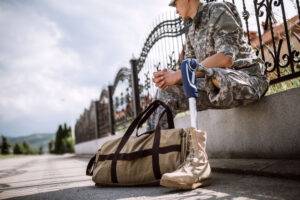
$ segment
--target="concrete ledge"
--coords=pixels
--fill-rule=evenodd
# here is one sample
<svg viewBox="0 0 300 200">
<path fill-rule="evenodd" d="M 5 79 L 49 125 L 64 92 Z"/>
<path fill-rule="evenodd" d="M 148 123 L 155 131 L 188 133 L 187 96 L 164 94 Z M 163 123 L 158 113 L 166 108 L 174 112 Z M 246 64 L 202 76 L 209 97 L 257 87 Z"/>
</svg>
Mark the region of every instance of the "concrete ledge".
<svg viewBox="0 0 300 200">
<path fill-rule="evenodd" d="M 105 137 L 90 141 L 80 143 L 75 145 L 75 152 L 76 154 L 87 155 L 91 155 L 95 154 L 102 145 L 103 144 L 107 141 L 121 137 L 124 134 L 119 132 L 114 135 L 112 135 Z"/>
<path fill-rule="evenodd" d="M 85 142 L 80 143 L 75 145 L 75 153 L 78 155 L 82 155 L 82 156 L 86 155 L 87 157 L 91 157 L 91 155 L 94 155 L 104 143 L 110 140 L 116 139 L 122 137 L 124 133 L 122 132 L 116 132 L 116 134 L 115 135 L 111 135 L 104 137 L 98 139 Z M 140 128 L 138 132 L 139 133 L 143 133 L 145 130 L 145 128 Z"/>
<path fill-rule="evenodd" d="M 275 178 L 275 177 L 280 178 L 285 178 L 297 180 L 300 180 L 300 160 L 284 160 L 262 159 L 209 159 L 210 164 L 213 172 L 228 173 L 241 174 L 245 175 L 246 174 L 250 175 L 263 176 Z"/>
<path fill-rule="evenodd" d="M 300 88 L 296 88 L 280 93 L 264 97 L 262 100 L 257 103 L 243 107 L 223 110 L 206 110 L 198 113 L 200 127 L 207 132 L 207 150 L 209 158 L 276 158 L 295 159 L 300 158 Z M 189 127 L 190 123 L 189 115 L 175 118 L 175 126 L 182 128 Z"/>
<path fill-rule="evenodd" d="M 300 88 L 296 88 L 280 93 L 265 97 L 257 103 L 248 106 L 223 110 L 207 110 L 199 112 L 199 123 L 202 130 L 206 131 L 208 136 L 207 145 L 207 151 L 209 158 L 260 158 L 283 159 L 300 159 Z M 94 154 L 104 142 L 122 136 L 122 132 L 115 135 L 106 137 L 100 139 L 82 143 L 75 145 L 75 150 L 77 154 Z M 176 128 L 185 128 L 190 126 L 190 122 L 189 115 L 180 115 L 174 119 Z"/>
</svg>

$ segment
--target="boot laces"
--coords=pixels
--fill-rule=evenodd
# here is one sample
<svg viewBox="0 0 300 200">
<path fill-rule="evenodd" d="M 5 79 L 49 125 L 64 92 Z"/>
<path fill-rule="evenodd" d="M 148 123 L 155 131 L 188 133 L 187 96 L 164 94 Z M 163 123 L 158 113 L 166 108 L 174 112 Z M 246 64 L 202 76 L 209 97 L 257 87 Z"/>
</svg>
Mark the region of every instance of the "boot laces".
<svg viewBox="0 0 300 200">
<path fill-rule="evenodd" d="M 186 171 L 191 171 L 194 175 L 199 174 L 199 173 L 206 164 L 208 162 L 206 152 L 205 154 L 205 149 L 200 145 L 198 137 L 194 137 L 196 141 L 191 141 L 193 140 L 192 135 L 194 133 L 189 133 L 188 136 L 189 153 L 187 157 L 185 162 L 183 164 L 183 170 Z"/>
</svg>

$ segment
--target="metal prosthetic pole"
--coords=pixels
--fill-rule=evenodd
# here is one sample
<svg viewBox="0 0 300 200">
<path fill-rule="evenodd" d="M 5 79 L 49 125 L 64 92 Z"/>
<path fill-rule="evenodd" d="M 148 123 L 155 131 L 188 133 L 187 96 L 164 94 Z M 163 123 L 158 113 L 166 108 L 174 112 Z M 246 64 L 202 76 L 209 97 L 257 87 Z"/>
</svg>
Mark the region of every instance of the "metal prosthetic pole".
<svg viewBox="0 0 300 200">
<path fill-rule="evenodd" d="M 198 93 L 196 85 L 196 70 L 199 69 L 197 70 L 204 72 L 207 76 L 211 76 L 214 74 L 213 73 L 212 69 L 208 69 L 198 63 L 196 59 L 187 59 L 182 62 L 181 66 L 181 70 L 184 93 L 189 100 L 189 107 L 191 122 L 191 127 L 196 128 L 194 129 L 199 130 L 199 128 L 197 124 L 197 115 L 196 98 L 198 97 Z"/>
</svg>

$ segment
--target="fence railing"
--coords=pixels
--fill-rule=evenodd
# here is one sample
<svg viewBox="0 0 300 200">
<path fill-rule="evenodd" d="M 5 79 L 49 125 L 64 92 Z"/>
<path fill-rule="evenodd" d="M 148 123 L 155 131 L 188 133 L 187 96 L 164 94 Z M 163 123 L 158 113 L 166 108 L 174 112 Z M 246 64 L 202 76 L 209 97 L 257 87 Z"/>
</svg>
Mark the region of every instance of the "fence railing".
<svg viewBox="0 0 300 200">
<path fill-rule="evenodd" d="M 173 71 L 183 58 L 184 52 L 185 34 L 189 27 L 189 23 L 185 23 L 174 13 L 167 13 L 155 20 L 152 30 L 147 37 L 143 45 L 142 50 L 138 58 L 130 60 L 130 68 L 121 68 L 117 74 L 113 84 L 102 90 L 99 100 L 92 102 L 90 108 L 85 110 L 76 123 L 75 128 L 76 143 L 87 141 L 113 134 L 117 131 L 124 129 L 133 118 L 155 98 L 156 88 L 150 79 L 153 72 L 159 69 L 167 68 Z M 266 68 L 270 84 L 273 84 L 292 79 L 300 76 L 300 57 L 299 53 L 300 47 L 300 32 L 299 15 L 300 11 L 299 0 L 254 0 L 250 1 L 240 0 L 232 0 L 231 2 L 236 5 L 242 18 L 247 42 L 255 49 L 257 54 L 265 61 Z M 214 0 L 207 0 L 208 3 Z"/>
</svg>

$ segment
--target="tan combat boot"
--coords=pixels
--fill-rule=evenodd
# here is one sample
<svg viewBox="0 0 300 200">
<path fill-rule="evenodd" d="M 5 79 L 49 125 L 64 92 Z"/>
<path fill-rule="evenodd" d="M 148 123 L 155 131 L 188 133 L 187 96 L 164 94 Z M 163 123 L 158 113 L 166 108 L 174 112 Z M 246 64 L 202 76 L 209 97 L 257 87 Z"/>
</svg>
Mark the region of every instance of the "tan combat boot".
<svg viewBox="0 0 300 200">
<path fill-rule="evenodd" d="M 188 190 L 197 188 L 202 186 L 206 186 L 210 184 L 211 180 L 211 170 L 205 150 L 206 146 L 206 133 L 202 131 L 197 131 L 191 128 L 187 129 L 188 137 L 189 153 L 185 161 L 176 171 L 169 173 L 164 173 L 160 181 L 160 185 L 173 188 L 182 189 Z"/>
</svg>

